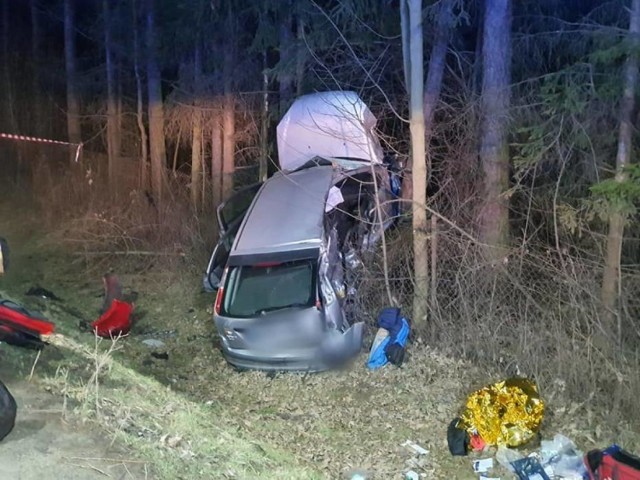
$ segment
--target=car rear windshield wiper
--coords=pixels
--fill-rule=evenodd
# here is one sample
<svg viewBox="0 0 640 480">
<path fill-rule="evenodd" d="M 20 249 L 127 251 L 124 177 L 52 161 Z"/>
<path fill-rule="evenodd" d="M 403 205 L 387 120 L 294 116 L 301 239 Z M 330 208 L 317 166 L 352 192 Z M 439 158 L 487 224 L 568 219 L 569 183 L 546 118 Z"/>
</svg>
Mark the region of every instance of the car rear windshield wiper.
<svg viewBox="0 0 640 480">
<path fill-rule="evenodd" d="M 265 315 L 267 313 L 273 313 L 278 311 L 296 308 L 305 308 L 310 306 L 305 303 L 295 303 L 290 305 L 269 307 L 255 311 L 261 315 Z"/>
</svg>

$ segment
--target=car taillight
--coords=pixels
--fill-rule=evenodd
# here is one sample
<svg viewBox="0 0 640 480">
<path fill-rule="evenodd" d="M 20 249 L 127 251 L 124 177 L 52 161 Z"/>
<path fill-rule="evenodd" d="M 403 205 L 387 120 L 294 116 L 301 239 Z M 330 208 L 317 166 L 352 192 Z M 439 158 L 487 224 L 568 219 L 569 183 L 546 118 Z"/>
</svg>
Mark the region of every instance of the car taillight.
<svg viewBox="0 0 640 480">
<path fill-rule="evenodd" d="M 220 315 L 220 310 L 224 294 L 224 287 L 220 287 L 217 292 L 216 298 L 215 300 L 214 311 L 216 315 Z"/>
</svg>

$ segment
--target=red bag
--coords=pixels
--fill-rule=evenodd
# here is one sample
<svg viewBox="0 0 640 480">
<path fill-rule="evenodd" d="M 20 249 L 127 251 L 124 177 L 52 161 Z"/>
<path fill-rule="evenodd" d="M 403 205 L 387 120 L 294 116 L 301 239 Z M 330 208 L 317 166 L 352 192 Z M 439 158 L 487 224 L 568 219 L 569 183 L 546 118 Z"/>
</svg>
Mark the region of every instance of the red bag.
<svg viewBox="0 0 640 480">
<path fill-rule="evenodd" d="M 605 450 L 591 450 L 585 457 L 584 461 L 588 471 L 590 480 L 640 480 L 640 458 L 625 451 L 615 445 Z"/>
</svg>

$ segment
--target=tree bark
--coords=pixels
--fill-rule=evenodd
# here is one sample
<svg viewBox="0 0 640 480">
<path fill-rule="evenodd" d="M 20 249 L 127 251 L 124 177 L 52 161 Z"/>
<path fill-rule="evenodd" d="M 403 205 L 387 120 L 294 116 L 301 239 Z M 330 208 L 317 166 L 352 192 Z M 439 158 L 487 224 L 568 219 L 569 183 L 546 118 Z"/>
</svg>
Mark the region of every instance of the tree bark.
<svg viewBox="0 0 640 480">
<path fill-rule="evenodd" d="M 75 144 L 81 143 L 81 131 L 80 116 L 79 95 L 77 83 L 76 58 L 75 31 L 75 10 L 74 0 L 64 0 L 64 35 L 65 57 L 66 81 L 67 105 L 67 119 L 68 141 Z M 70 157 L 72 163 L 75 158 L 75 148 L 70 148 Z"/>
<path fill-rule="evenodd" d="M 280 118 L 284 115 L 293 97 L 293 87 L 294 76 L 288 71 L 292 66 L 294 58 L 294 46 L 292 28 L 292 11 L 293 7 L 290 0 L 281 1 L 283 4 L 283 17 L 280 22 L 279 31 L 279 52 L 280 58 L 279 60 L 281 69 L 279 85 L 279 108 Z"/>
<path fill-rule="evenodd" d="M 428 185 L 431 175 L 431 160 L 429 152 L 430 143 L 433 133 L 433 126 L 435 110 L 440 96 L 449 40 L 449 34 L 452 23 L 452 16 L 453 0 L 443 0 L 438 13 L 433 45 L 430 58 L 424 92 L 424 112 L 426 157 L 427 161 L 426 172 L 426 185 Z M 403 178 L 402 191 L 402 198 L 407 202 L 413 198 L 413 181 L 411 172 L 414 168 L 411 158 L 407 165 L 407 172 Z"/>
<path fill-rule="evenodd" d="M 149 187 L 148 148 L 148 139 L 144 121 L 143 96 L 143 87 L 139 64 L 140 60 L 140 56 L 139 52 L 140 48 L 138 30 L 138 13 L 136 0 L 132 0 L 133 14 L 133 31 L 134 61 L 134 72 L 136 83 L 136 119 L 140 137 L 140 188 L 146 191 Z"/>
<path fill-rule="evenodd" d="M 225 93 L 223 103 L 223 159 L 222 172 L 223 176 L 222 181 L 222 196 L 223 200 L 227 199 L 232 194 L 234 186 L 235 160 L 234 162 L 235 148 L 235 99 L 233 93 Z"/>
<path fill-rule="evenodd" d="M 481 105 L 482 111 L 480 159 L 484 176 L 483 181 L 483 203 L 478 214 L 479 236 L 482 242 L 487 245 L 488 258 L 495 263 L 503 256 L 503 248 L 507 245 L 509 232 L 508 213 L 508 200 L 504 195 L 508 188 L 508 176 L 509 162 L 507 136 L 510 95 L 509 91 L 511 60 L 511 29 L 512 9 L 511 0 L 486 0 L 483 42 L 483 76 Z"/>
<path fill-rule="evenodd" d="M 429 284 L 428 243 L 426 207 L 426 181 L 427 177 L 424 106 L 423 38 L 422 15 L 422 0 L 404 0 L 408 8 L 408 21 L 403 22 L 403 26 L 408 24 L 409 32 L 403 32 L 403 38 L 408 39 L 409 45 L 402 50 L 409 53 L 409 73 L 404 75 L 408 82 L 410 99 L 410 117 L 411 153 L 413 168 L 413 180 L 414 184 L 412 209 L 413 233 L 414 275 L 413 319 L 416 325 L 425 325 L 427 318 L 427 305 Z"/>
<path fill-rule="evenodd" d="M 211 151 L 211 168 L 212 196 L 213 205 L 216 206 L 220 204 L 222 200 L 222 159 L 223 155 L 222 136 L 221 108 L 216 108 L 212 114 Z"/>
<path fill-rule="evenodd" d="M 109 4 L 109 0 L 103 0 L 104 32 L 106 73 L 107 87 L 107 142 L 108 164 L 108 177 L 111 190 L 117 194 L 117 184 L 115 176 L 120 153 L 120 142 L 118 128 L 118 105 L 115 68 L 113 57 L 113 50 L 111 28 L 111 17 Z"/>
<path fill-rule="evenodd" d="M 41 53 L 41 36 L 40 17 L 37 5 L 35 0 L 30 0 L 29 5 L 30 9 L 31 29 L 31 43 L 32 65 L 31 73 L 32 77 L 32 98 L 34 109 L 34 114 L 35 118 L 34 125 L 35 127 L 33 133 L 39 136 L 48 136 L 44 131 L 44 99 L 40 91 L 40 75 Z"/>
<path fill-rule="evenodd" d="M 305 29 L 304 21 L 299 15 L 296 24 L 296 34 L 298 43 L 296 63 L 296 96 L 298 97 L 304 94 L 304 80 L 307 74 L 306 69 L 307 49 L 303 42 L 304 36 L 304 27 Z"/>
<path fill-rule="evenodd" d="M 269 79 L 267 71 L 268 66 L 267 61 L 267 51 L 263 50 L 263 108 L 261 122 L 261 132 L 260 139 L 261 151 L 259 163 L 259 181 L 266 181 L 268 174 L 268 136 L 269 114 Z"/>
<path fill-rule="evenodd" d="M 638 80 L 638 49 L 640 45 L 640 0 L 632 0 L 629 33 L 631 40 L 631 49 L 624 68 L 624 86 L 623 95 L 620 106 L 620 122 L 616 163 L 616 181 L 621 183 L 627 180 L 625 169 L 631 162 L 633 126 L 633 116 L 636 84 Z M 622 246 L 625 222 L 625 218 L 621 212 L 613 211 L 610 215 L 607 242 L 605 265 L 602 282 L 601 297 L 604 309 L 605 330 L 617 331 L 618 342 L 620 342 L 622 334 L 618 324 L 617 330 L 615 325 L 616 305 L 618 296 Z"/>
<path fill-rule="evenodd" d="M 161 203 L 166 176 L 166 150 L 164 128 L 164 113 L 160 72 L 157 59 L 156 37 L 154 11 L 154 0 L 147 0 L 146 23 L 146 43 L 148 99 L 149 132 L 152 192 L 156 199 Z"/>
<path fill-rule="evenodd" d="M 230 196 L 234 188 L 235 156 L 235 98 L 233 92 L 233 83 L 235 55 L 235 31 L 234 18 L 231 12 L 228 12 L 226 22 L 226 30 L 229 43 L 224 51 L 223 71 L 224 87 L 222 128 L 223 130 L 223 153 L 222 176 L 222 199 L 225 200 Z"/>
<path fill-rule="evenodd" d="M 200 50 L 199 46 L 196 46 L 194 52 L 194 70 L 193 74 L 194 96 L 194 110 L 192 124 L 192 144 L 191 167 L 191 196 L 193 208 L 197 209 L 200 202 L 200 197 L 203 165 L 202 152 L 202 142 L 203 134 L 201 104 L 199 100 L 201 83 L 202 68 Z"/>
</svg>

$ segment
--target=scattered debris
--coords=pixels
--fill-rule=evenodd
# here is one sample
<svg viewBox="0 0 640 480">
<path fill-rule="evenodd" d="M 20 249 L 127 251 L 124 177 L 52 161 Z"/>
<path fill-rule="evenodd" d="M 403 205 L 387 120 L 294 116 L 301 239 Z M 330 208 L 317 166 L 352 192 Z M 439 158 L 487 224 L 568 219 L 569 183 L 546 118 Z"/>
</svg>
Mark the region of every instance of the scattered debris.
<svg viewBox="0 0 640 480">
<path fill-rule="evenodd" d="M 99 336 L 109 338 L 122 335 L 126 335 L 129 331 L 131 327 L 131 314 L 133 310 L 133 306 L 120 300 L 114 299 L 111 303 L 110 308 L 95 321 L 91 325 L 94 332 Z"/>
<path fill-rule="evenodd" d="M 39 286 L 37 286 L 29 289 L 26 293 L 27 296 L 33 296 L 44 299 L 49 300 L 57 301 L 59 302 L 64 301 L 49 290 L 46 289 Z"/>
<path fill-rule="evenodd" d="M 0 340 L 12 345 L 39 350 L 43 348 L 46 343 L 44 337 L 53 333 L 56 326 L 40 314 L 28 310 L 19 304 L 6 300 L 0 300 Z"/>
<path fill-rule="evenodd" d="M 419 480 L 420 477 L 418 473 L 412 470 L 410 470 L 405 473 L 405 480 Z"/>
<path fill-rule="evenodd" d="M 165 347 L 165 343 L 159 340 L 155 339 L 146 339 L 142 341 L 143 344 L 151 348 L 161 348 Z"/>
<path fill-rule="evenodd" d="M 151 352 L 151 356 L 154 358 L 164 360 L 168 360 L 169 358 L 169 357 L 168 353 L 164 352 Z"/>
<path fill-rule="evenodd" d="M 425 455 L 429 453 L 430 452 L 419 445 L 410 440 L 408 440 L 401 445 L 407 447 L 408 447 L 415 451 L 418 455 Z"/>
<path fill-rule="evenodd" d="M 492 469 L 494 464 L 493 458 L 486 458 L 484 459 L 474 460 L 473 464 L 473 468 L 476 473 L 485 473 Z"/>
</svg>

